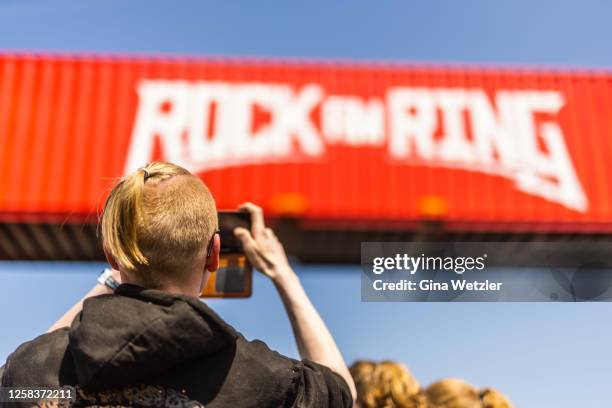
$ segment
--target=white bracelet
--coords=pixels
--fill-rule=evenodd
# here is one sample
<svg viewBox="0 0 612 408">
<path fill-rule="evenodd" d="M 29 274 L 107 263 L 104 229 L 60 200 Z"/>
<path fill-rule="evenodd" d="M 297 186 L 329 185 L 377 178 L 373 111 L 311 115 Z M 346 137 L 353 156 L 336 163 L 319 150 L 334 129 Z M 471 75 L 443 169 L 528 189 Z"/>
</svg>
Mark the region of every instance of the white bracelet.
<svg viewBox="0 0 612 408">
<path fill-rule="evenodd" d="M 98 283 L 99 283 L 106 286 L 114 291 L 119 285 L 119 282 L 116 281 L 112 275 L 112 270 L 106 267 L 98 277 L 97 279 Z"/>
</svg>

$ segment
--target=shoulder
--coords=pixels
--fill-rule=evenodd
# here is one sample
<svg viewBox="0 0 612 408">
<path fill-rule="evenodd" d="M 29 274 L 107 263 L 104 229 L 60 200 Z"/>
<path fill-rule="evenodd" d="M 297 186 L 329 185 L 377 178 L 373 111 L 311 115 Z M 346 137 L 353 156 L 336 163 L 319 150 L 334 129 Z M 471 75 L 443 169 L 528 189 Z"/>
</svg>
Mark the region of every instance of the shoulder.
<svg viewBox="0 0 612 408">
<path fill-rule="evenodd" d="M 34 385 L 59 385 L 60 375 L 69 376 L 72 362 L 70 358 L 66 359 L 66 353 L 68 342 L 68 328 L 63 328 L 42 335 L 30 341 L 21 344 L 7 359 L 2 376 L 2 386 Z"/>
<path fill-rule="evenodd" d="M 297 389 L 296 402 L 295 406 L 300 407 L 353 407 L 353 401 L 350 389 L 345 380 L 340 376 L 327 367 L 306 359 L 299 362 L 299 367 L 300 379 Z"/>
<path fill-rule="evenodd" d="M 240 334 L 237 341 L 237 352 L 246 359 L 253 361 L 258 361 L 261 363 L 270 363 L 268 367 L 271 371 L 291 369 L 297 361 L 276 352 L 278 351 L 271 350 L 265 342 L 260 340 L 247 340 Z"/>
<path fill-rule="evenodd" d="M 257 340 L 249 341 L 240 335 L 237 339 L 236 344 L 236 348 L 232 370 L 239 374 L 242 387 L 252 388 L 265 393 L 271 398 L 282 396 L 293 387 L 296 375 L 295 371 L 296 361 L 270 349 L 263 341 Z"/>
<path fill-rule="evenodd" d="M 300 407 L 352 407 L 352 398 L 348 386 L 342 378 L 326 367 L 308 360 L 295 360 L 270 349 L 264 342 L 259 340 L 248 341 L 241 336 L 238 338 L 237 361 L 241 361 L 242 369 L 250 373 L 249 377 L 257 379 L 259 386 L 264 385 L 271 395 L 283 396 L 282 402 L 283 406 Z"/>
</svg>

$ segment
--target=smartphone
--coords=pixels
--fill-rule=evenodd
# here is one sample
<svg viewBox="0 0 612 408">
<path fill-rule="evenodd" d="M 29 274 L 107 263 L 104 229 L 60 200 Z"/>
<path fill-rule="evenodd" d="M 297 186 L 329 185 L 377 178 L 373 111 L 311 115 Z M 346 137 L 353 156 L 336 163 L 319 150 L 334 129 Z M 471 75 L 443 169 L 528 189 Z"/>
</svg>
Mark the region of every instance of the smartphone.
<svg viewBox="0 0 612 408">
<path fill-rule="evenodd" d="M 216 272 L 211 274 L 207 283 L 201 292 L 200 297 L 213 298 L 246 298 L 252 296 L 252 268 L 245 255 L 240 240 L 236 238 L 233 232 L 236 227 L 242 227 L 250 230 L 251 226 L 251 222 L 250 213 L 238 211 L 218 211 L 221 246 L 220 255 L 220 263 L 219 268 Z"/>
</svg>

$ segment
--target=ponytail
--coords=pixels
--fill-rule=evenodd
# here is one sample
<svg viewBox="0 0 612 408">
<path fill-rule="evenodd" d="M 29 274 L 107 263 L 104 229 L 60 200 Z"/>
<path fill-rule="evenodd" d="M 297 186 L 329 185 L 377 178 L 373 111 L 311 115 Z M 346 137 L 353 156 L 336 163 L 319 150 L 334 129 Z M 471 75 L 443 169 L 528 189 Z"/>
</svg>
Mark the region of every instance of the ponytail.
<svg viewBox="0 0 612 408">
<path fill-rule="evenodd" d="M 102 231 L 105 245 L 118 263 L 123 267 L 130 270 L 135 270 L 140 265 L 148 265 L 148 260 L 138 246 L 138 225 L 143 222 L 142 198 L 145 182 L 151 176 L 146 168 L 142 168 L 127 178 L 118 183 L 112 190 L 104 206 L 104 216 L 102 220 Z"/>
</svg>

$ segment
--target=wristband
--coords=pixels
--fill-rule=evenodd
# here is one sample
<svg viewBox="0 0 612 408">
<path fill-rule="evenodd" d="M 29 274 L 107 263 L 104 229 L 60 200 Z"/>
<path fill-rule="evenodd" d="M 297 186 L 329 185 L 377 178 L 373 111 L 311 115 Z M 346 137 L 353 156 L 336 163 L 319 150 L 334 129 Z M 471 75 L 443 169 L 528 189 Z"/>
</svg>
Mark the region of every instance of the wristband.
<svg viewBox="0 0 612 408">
<path fill-rule="evenodd" d="M 97 279 L 98 283 L 99 283 L 106 286 L 112 290 L 114 291 L 119 285 L 119 282 L 116 281 L 112 275 L 112 270 L 106 267 L 98 277 Z"/>
</svg>

